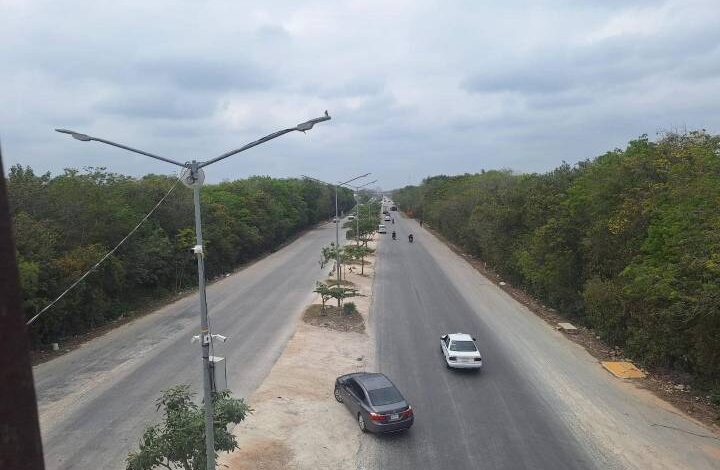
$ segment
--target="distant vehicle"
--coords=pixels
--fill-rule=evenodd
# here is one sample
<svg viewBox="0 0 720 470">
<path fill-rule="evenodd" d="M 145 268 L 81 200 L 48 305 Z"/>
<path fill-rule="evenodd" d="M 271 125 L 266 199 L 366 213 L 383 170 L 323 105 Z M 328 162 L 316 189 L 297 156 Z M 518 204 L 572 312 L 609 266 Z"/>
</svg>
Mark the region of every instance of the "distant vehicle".
<svg viewBox="0 0 720 470">
<path fill-rule="evenodd" d="M 378 233 L 382 234 L 386 234 L 387 232 L 386 227 L 384 224 L 380 224 L 378 227 Z"/>
<path fill-rule="evenodd" d="M 384 216 L 385 215 L 388 215 L 389 213 L 390 212 L 385 209 L 383 211 Z"/>
<path fill-rule="evenodd" d="M 390 211 L 397 211 L 397 208 L 394 204 L 392 207 L 391 205 Z"/>
<path fill-rule="evenodd" d="M 335 216 L 333 219 L 334 224 L 335 223 L 339 222 L 338 221 L 338 220 Z"/>
<path fill-rule="evenodd" d="M 461 333 L 455 333 L 453 334 L 445 334 L 441 336 L 441 349 L 448 368 L 455 368 L 482 369 L 482 357 L 475 343 L 475 338 L 467 334 Z"/>
<path fill-rule="evenodd" d="M 391 221 L 391 219 L 390 215 L 385 215 L 384 220 L 387 221 Z"/>
<path fill-rule="evenodd" d="M 336 400 L 344 404 L 355 417 L 361 431 L 379 433 L 404 431 L 410 428 L 414 422 L 414 412 L 412 408 L 392 382 L 384 375 L 380 373 L 371 373 L 360 372 L 343 375 L 337 378 L 335 383 L 334 394 Z"/>
<path fill-rule="evenodd" d="M 355 218 L 355 216 L 353 215 L 349 215 L 348 218 L 348 220 L 354 220 Z"/>
</svg>

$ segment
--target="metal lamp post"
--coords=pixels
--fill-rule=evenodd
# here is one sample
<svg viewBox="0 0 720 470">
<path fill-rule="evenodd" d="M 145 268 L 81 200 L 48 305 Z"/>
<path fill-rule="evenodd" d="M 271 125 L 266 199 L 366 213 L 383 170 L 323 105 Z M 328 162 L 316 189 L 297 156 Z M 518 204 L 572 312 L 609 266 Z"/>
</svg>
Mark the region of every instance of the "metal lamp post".
<svg viewBox="0 0 720 470">
<path fill-rule="evenodd" d="M 358 191 L 362 188 L 370 185 L 377 182 L 377 179 L 359 186 L 357 186 L 346 184 L 345 185 L 353 189 L 356 201 L 357 212 L 356 221 L 356 245 L 360 246 L 359 245 L 359 223 L 360 217 L 359 206 Z"/>
<path fill-rule="evenodd" d="M 365 177 L 370 175 L 372 173 L 366 173 L 341 183 L 330 183 L 311 177 L 305 175 L 301 175 L 305 178 L 313 180 L 317 182 L 335 187 L 335 213 L 336 235 L 336 274 L 338 286 L 340 286 L 341 276 L 340 268 L 339 235 L 339 223 L 338 200 L 338 188 L 351 182 Z"/>
<path fill-rule="evenodd" d="M 204 180 L 204 173 L 203 168 L 231 156 L 293 131 L 305 132 L 313 128 L 315 124 L 332 119 L 326 111 L 324 116 L 301 123 L 294 127 L 281 130 L 268 135 L 237 149 L 228 152 L 204 162 L 194 160 L 184 163 L 107 140 L 64 129 L 56 129 L 57 132 L 68 134 L 80 141 L 96 141 L 169 163 L 186 169 L 182 176 L 183 182 L 188 186 L 193 188 L 196 243 L 193 251 L 197 257 L 201 323 L 199 339 L 201 344 L 203 365 L 203 384 L 204 398 L 207 470 L 215 470 L 214 420 L 214 413 L 212 401 L 211 368 L 209 354 L 210 344 L 212 336 L 209 331 L 208 324 L 204 267 L 204 254 L 201 221 L 200 196 L 200 189 Z"/>
</svg>

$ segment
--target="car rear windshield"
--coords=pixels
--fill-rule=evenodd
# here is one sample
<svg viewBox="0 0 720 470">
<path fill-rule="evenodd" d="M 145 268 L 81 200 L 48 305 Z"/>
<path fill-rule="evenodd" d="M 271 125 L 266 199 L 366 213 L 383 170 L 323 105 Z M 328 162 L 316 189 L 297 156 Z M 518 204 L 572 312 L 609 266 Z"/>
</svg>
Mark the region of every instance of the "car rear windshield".
<svg viewBox="0 0 720 470">
<path fill-rule="evenodd" d="M 449 349 L 453 351 L 464 352 L 472 352 L 477 351 L 476 347 L 473 341 L 453 341 Z"/>
<path fill-rule="evenodd" d="M 373 405 L 380 406 L 386 405 L 403 401 L 403 397 L 396 388 L 392 387 L 383 388 L 371 390 L 368 391 L 370 401 Z"/>
</svg>

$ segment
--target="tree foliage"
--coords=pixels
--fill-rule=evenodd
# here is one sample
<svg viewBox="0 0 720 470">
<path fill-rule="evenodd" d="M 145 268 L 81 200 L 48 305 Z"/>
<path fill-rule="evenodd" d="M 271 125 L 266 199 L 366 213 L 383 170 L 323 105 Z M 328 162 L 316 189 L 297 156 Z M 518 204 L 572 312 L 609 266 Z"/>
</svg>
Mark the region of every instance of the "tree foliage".
<svg viewBox="0 0 720 470">
<path fill-rule="evenodd" d="M 206 469 L 205 426 L 204 408 L 199 406 L 192 401 L 194 394 L 190 392 L 188 385 L 179 385 L 166 390 L 157 401 L 157 412 L 162 410 L 163 422 L 146 428 L 140 441 L 138 451 L 130 452 L 126 460 L 126 470 L 150 470 L 162 467 L 171 469 L 180 467 L 185 470 L 202 470 Z M 228 431 L 228 424 L 239 424 L 252 410 L 240 399 L 232 398 L 230 392 L 226 390 L 213 395 L 214 419 L 214 438 L 216 451 L 229 452 L 239 448 L 234 433 Z"/>
<path fill-rule="evenodd" d="M 358 290 L 354 288 L 344 287 L 341 285 L 334 285 L 330 286 L 321 282 L 316 282 L 316 286 L 313 292 L 317 293 L 321 296 L 322 308 L 323 312 L 325 310 L 326 302 L 332 298 L 337 300 L 338 307 L 340 307 L 344 299 L 357 296 L 359 295 Z"/>
<path fill-rule="evenodd" d="M 419 186 L 410 186 L 396 191 L 394 198 L 405 211 L 425 220 L 454 242 L 486 261 L 493 268 L 549 303 L 590 326 L 610 342 L 624 347 L 628 353 L 645 363 L 667 366 L 692 372 L 703 378 L 720 384 L 720 138 L 700 131 L 682 135 L 668 134 L 653 143 L 645 135 L 629 143 L 625 149 L 617 149 L 573 166 L 566 164 L 544 174 L 517 174 L 507 171 L 489 171 L 471 175 L 430 177 Z"/>
<path fill-rule="evenodd" d="M 54 177 L 50 174 L 36 175 L 30 167 L 15 165 L 10 170 L 7 180 L 10 206 L 13 216 L 25 314 L 29 318 L 51 301 L 122 239 L 175 183 L 175 178 L 156 175 L 134 178 L 107 172 L 101 168 L 91 168 L 81 171 L 70 169 Z M 147 302 L 196 285 L 197 279 L 195 259 L 187 250 L 195 244 L 192 192 L 181 184 L 137 232 L 95 272 L 35 322 L 30 329 L 34 345 L 52 342 L 113 320 Z M 334 188 L 308 180 L 253 177 L 249 179 L 204 185 L 201 200 L 207 276 L 213 278 L 274 249 L 300 231 L 334 215 Z M 341 189 L 338 198 L 341 210 L 347 210 L 354 205 L 352 191 Z"/>
</svg>

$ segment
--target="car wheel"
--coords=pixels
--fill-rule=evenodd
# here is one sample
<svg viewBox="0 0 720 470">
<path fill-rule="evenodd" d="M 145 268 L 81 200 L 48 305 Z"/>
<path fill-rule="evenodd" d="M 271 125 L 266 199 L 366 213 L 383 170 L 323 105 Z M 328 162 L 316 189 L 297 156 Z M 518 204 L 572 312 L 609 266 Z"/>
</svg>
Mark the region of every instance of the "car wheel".
<svg viewBox="0 0 720 470">
<path fill-rule="evenodd" d="M 361 413 L 358 413 L 358 424 L 360 429 L 363 433 L 367 432 L 366 424 L 365 423 L 364 419 Z"/>
<path fill-rule="evenodd" d="M 337 402 L 342 403 L 343 403 L 343 400 L 340 388 L 336 386 L 334 390 L 334 396 Z"/>
</svg>

